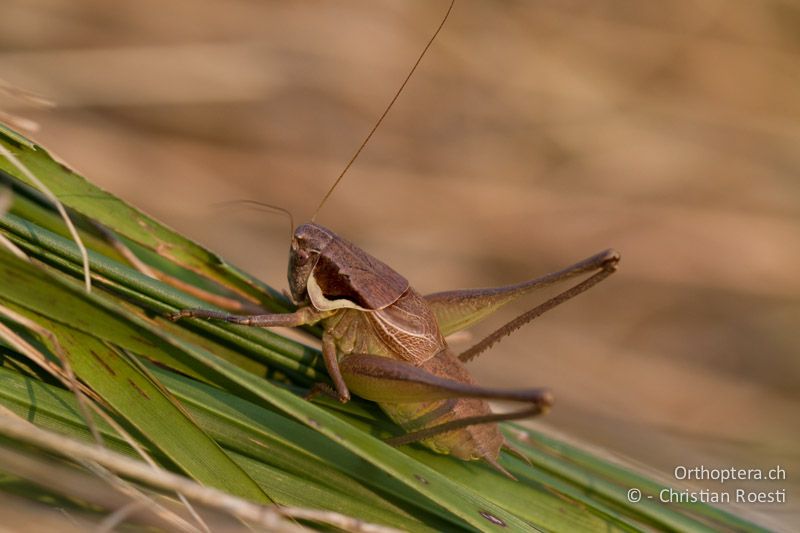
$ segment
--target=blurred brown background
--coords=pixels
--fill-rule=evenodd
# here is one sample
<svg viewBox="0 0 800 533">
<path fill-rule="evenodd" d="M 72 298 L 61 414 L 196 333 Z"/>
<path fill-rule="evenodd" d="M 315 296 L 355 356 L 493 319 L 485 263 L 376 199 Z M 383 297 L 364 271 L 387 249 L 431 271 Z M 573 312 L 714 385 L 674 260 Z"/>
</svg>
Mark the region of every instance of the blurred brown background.
<svg viewBox="0 0 800 533">
<path fill-rule="evenodd" d="M 423 292 L 515 282 L 557 269 L 612 245 L 624 254 L 619 274 L 504 341 L 472 366 L 483 384 L 514 387 L 549 385 L 559 401 L 543 424 L 670 474 L 675 466 L 786 467 L 788 481 L 750 484 L 762 490 L 790 487 L 789 504 L 746 508 L 785 525 L 798 515 L 800 359 L 800 7 L 789 1 L 557 2 L 498 2 L 462 0 L 395 108 L 318 219 L 405 274 Z M 215 201 L 246 198 L 282 205 L 306 220 L 396 89 L 443 14 L 446 2 L 280 2 L 4 0 L 0 20 L 0 79 L 58 102 L 56 110 L 38 110 L 0 93 L 0 107 L 42 124 L 35 137 L 94 181 L 280 288 L 284 287 L 289 225 L 277 215 L 211 208 Z M 477 338 L 527 308 L 522 304 L 477 329 Z"/>
</svg>

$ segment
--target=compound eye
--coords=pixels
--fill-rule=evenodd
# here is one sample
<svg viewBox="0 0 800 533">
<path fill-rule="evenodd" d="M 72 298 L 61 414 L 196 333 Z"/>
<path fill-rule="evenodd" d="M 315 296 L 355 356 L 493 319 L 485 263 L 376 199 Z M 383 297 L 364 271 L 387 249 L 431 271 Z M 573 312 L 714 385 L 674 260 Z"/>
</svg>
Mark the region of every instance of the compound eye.
<svg viewBox="0 0 800 533">
<path fill-rule="evenodd" d="M 298 238 L 294 238 L 291 243 L 291 252 L 296 255 L 303 258 L 307 258 L 310 254 L 308 246 L 306 244 L 305 240 Z"/>
</svg>

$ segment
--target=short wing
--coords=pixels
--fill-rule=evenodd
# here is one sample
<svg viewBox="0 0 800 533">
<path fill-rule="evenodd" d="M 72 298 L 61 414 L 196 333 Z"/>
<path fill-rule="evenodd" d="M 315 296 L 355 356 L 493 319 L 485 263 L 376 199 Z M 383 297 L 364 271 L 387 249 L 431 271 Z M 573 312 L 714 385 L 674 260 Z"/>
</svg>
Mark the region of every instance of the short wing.
<svg viewBox="0 0 800 533">
<path fill-rule="evenodd" d="M 319 259 L 312 274 L 325 299 L 332 301 L 346 299 L 367 310 L 381 310 L 394 303 L 405 293 L 409 286 L 409 281 L 385 264 L 344 239 L 336 238 L 328 245 Z"/>
<path fill-rule="evenodd" d="M 410 287 L 407 292 L 392 305 L 384 309 L 367 314 L 378 338 L 400 359 L 418 365 L 431 358 L 444 349 L 446 344 L 439 329 L 434 315 L 424 299 Z"/>
</svg>

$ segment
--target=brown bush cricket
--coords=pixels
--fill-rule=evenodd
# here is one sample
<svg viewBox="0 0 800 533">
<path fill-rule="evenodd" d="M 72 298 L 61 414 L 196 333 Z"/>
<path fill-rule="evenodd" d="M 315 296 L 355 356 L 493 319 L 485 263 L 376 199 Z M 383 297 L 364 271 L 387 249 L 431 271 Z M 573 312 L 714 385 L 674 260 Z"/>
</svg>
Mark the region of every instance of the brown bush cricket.
<svg viewBox="0 0 800 533">
<path fill-rule="evenodd" d="M 482 460 L 510 476 L 498 462 L 500 449 L 508 446 L 495 422 L 538 415 L 550 406 L 553 398 L 546 389 L 505 391 L 477 386 L 463 364 L 492 346 L 496 341 L 547 311 L 595 285 L 615 271 L 620 254 L 608 249 L 562 270 L 528 281 L 503 287 L 442 292 L 425 296 L 418 294 L 403 276 L 351 243 L 315 222 L 311 222 L 295 228 L 291 243 L 288 274 L 291 296 L 298 308 L 292 313 L 245 316 L 198 309 L 180 310 L 170 318 L 204 318 L 257 327 L 295 327 L 320 323 L 323 329 L 322 354 L 334 387 L 320 383 L 311 390 L 310 397 L 322 391 L 346 403 L 352 392 L 376 403 L 408 433 L 388 441 L 396 445 L 419 441 L 436 452 L 453 455 L 464 460 Z M 445 336 L 463 330 L 491 314 L 500 307 L 534 290 L 589 273 L 586 279 L 512 320 L 458 356 L 448 348 Z M 439 26 L 389 105 L 317 208 L 321 208 L 383 120 L 443 26 L 453 6 L 452 2 Z M 507 414 L 492 414 L 487 399 L 509 400 L 530 403 L 530 408 Z"/>
</svg>

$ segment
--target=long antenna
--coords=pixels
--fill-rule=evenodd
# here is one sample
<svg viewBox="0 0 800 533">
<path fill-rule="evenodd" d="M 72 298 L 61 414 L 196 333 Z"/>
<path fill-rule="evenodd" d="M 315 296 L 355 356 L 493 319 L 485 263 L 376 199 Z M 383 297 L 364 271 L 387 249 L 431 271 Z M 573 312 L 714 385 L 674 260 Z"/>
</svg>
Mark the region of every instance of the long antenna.
<svg viewBox="0 0 800 533">
<path fill-rule="evenodd" d="M 224 201 L 211 204 L 212 207 L 223 208 L 238 205 L 246 205 L 253 208 L 258 208 L 273 213 L 278 213 L 286 215 L 290 224 L 289 229 L 290 242 L 292 238 L 294 229 L 294 225 L 292 213 L 288 210 L 279 206 L 258 201 L 245 199 Z"/>
<path fill-rule="evenodd" d="M 317 215 L 339 183 L 358 157 L 382 122 L 400 95 L 428 50 L 441 30 L 449 16 L 456 1 L 452 0 L 440 24 L 426 45 L 403 82 L 386 108 L 357 150 L 323 198 L 311 218 L 313 223 Z"/>
</svg>

